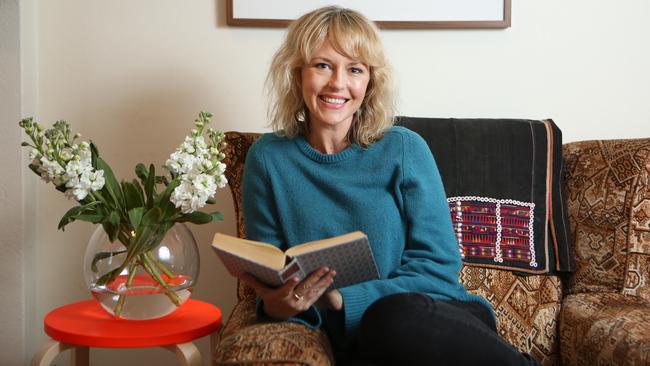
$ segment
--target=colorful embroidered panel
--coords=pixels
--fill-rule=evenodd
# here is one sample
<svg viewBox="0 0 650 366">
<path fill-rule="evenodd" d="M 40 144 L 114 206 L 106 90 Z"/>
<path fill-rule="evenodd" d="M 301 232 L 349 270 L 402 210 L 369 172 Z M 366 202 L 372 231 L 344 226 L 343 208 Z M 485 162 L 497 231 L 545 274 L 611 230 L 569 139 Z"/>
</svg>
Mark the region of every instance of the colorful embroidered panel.
<svg viewBox="0 0 650 366">
<path fill-rule="evenodd" d="M 536 268 L 538 264 L 535 257 L 534 236 L 534 203 L 530 203 L 507 199 L 500 199 L 470 196 L 452 197 L 447 199 L 454 228 L 463 260 L 469 262 L 485 263 L 490 260 L 497 263 L 510 262 L 518 262 Z"/>
</svg>

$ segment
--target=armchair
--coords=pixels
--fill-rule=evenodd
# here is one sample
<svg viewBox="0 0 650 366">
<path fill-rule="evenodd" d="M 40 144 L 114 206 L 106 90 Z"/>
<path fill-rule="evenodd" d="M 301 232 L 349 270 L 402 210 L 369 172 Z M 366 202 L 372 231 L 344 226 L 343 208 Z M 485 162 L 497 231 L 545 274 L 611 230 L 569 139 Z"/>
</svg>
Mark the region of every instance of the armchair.
<svg viewBox="0 0 650 366">
<path fill-rule="evenodd" d="M 464 265 L 459 278 L 470 292 L 479 294 L 491 302 L 497 315 L 497 330 L 504 339 L 521 351 L 531 353 L 542 365 L 629 364 L 646 364 L 650 361 L 650 173 L 650 139 L 577 142 L 563 145 L 565 183 L 568 194 L 568 218 L 575 247 L 577 271 L 566 279 L 553 275 L 526 275 L 499 269 Z M 255 316 L 255 293 L 239 282 L 237 292 L 238 302 L 219 336 L 215 352 L 215 365 L 332 365 L 333 361 L 330 343 L 323 331 L 309 329 L 303 325 L 286 323 L 257 323 Z M 244 237 L 244 224 L 241 209 L 241 181 L 246 153 L 259 134 L 228 132 L 227 172 L 235 209 L 238 235 Z M 427 119 L 426 123 L 435 123 L 435 119 Z"/>
</svg>

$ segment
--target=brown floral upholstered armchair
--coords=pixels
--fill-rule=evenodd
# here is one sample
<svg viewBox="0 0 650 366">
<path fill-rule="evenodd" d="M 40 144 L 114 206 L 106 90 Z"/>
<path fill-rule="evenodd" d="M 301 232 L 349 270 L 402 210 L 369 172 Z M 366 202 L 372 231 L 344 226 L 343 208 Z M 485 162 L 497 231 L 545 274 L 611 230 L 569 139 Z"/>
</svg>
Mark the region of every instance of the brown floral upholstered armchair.
<svg viewBox="0 0 650 366">
<path fill-rule="evenodd" d="M 491 302 L 497 315 L 497 329 L 503 338 L 520 350 L 531 354 L 544 365 L 612 365 L 650 365 L 650 139 L 575 142 L 563 145 L 564 175 L 567 195 L 569 228 L 574 241 L 577 271 L 567 278 L 551 275 L 520 275 L 511 271 L 466 265 L 461 272 L 461 280 L 470 291 L 482 295 Z M 215 365 L 333 365 L 331 348 L 327 337 L 321 330 L 311 330 L 300 324 L 284 323 L 257 323 L 255 316 L 255 293 L 240 283 L 237 290 L 238 302 L 222 330 L 215 351 Z M 241 209 L 241 182 L 245 157 L 249 147 L 258 138 L 259 134 L 228 132 L 227 175 L 233 196 L 239 236 L 244 236 L 244 224 Z"/>
</svg>

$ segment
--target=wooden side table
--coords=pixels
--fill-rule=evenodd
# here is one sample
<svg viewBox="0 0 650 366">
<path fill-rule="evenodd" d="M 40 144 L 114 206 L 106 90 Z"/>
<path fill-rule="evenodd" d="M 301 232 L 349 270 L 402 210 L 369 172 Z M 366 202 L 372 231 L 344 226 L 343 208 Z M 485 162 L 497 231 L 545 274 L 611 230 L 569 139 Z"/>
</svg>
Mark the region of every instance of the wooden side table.
<svg viewBox="0 0 650 366">
<path fill-rule="evenodd" d="M 202 366 L 202 356 L 192 341 L 211 334 L 212 353 L 216 344 L 216 333 L 221 325 L 221 310 L 211 304 L 197 300 L 190 299 L 169 316 L 151 320 L 131 320 L 117 319 L 106 312 L 97 301 L 90 300 L 73 303 L 56 309 L 47 314 L 44 320 L 44 331 L 51 337 L 33 357 L 31 366 L 48 366 L 59 353 L 69 349 L 72 350 L 71 364 L 77 366 L 85 366 L 89 364 L 89 347 L 128 348 L 162 347 L 175 353 L 183 366 Z"/>
</svg>

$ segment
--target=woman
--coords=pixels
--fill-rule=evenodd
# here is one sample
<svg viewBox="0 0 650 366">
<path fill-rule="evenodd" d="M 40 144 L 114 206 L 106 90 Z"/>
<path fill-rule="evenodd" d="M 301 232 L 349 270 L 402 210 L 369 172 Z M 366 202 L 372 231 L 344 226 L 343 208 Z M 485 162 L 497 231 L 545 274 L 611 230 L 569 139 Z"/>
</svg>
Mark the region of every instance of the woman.
<svg viewBox="0 0 650 366">
<path fill-rule="evenodd" d="M 461 262 L 442 183 L 430 150 L 420 136 L 402 127 L 392 127 L 393 108 L 389 70 L 376 26 L 359 13 L 336 7 L 326 7 L 306 14 L 291 24 L 285 41 L 274 57 L 268 77 L 268 84 L 274 98 L 270 113 L 275 134 L 265 134 L 250 148 L 245 165 L 243 201 L 247 235 L 250 239 L 271 243 L 284 248 L 305 242 L 359 230 L 367 234 L 380 272 L 380 279 L 326 292 L 336 273 L 328 268 L 321 268 L 302 281 L 294 280 L 279 288 L 268 288 L 251 276 L 243 278 L 258 294 L 258 317 L 263 320 L 300 322 L 310 327 L 324 327 L 331 339 L 339 362 L 359 359 L 378 364 L 535 364 L 498 337 L 490 304 L 482 298 L 468 293 L 458 279 Z"/>
</svg>

